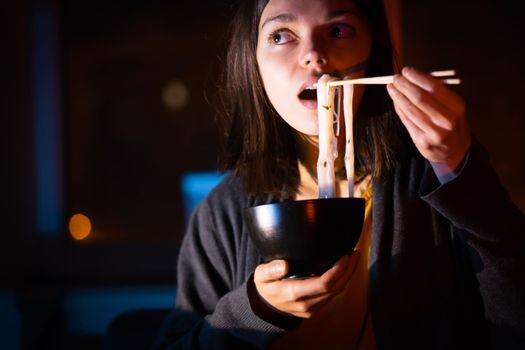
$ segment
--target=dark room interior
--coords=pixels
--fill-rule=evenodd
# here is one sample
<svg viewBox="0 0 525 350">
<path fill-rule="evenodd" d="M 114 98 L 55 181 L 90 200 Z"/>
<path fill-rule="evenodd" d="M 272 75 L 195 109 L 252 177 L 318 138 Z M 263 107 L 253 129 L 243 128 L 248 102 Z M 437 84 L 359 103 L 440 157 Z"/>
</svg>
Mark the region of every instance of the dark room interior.
<svg viewBox="0 0 525 350">
<path fill-rule="evenodd" d="M 191 210 L 222 176 L 217 167 L 218 142 L 213 103 L 231 1 L 223 0 L 186 1 L 164 0 L 103 1 L 99 0 L 39 0 L 31 1 L 5 1 L 0 4 L 2 101 L 2 219 L 0 251 L 0 349 L 110 349 L 115 341 L 124 342 L 129 350 L 148 347 L 132 337 L 142 332 L 141 339 L 150 340 L 163 315 L 173 306 L 176 288 L 175 271 L 178 250 Z M 403 64 L 415 66 L 427 71 L 454 68 L 463 81 L 455 89 L 467 100 L 469 121 L 475 136 L 486 147 L 497 172 L 515 202 L 525 213 L 525 113 L 521 105 L 525 72 L 524 15 L 513 1 L 442 1 L 390 0 L 390 14 Z M 121 315 L 137 316 L 126 325 L 114 323 Z M 106 336 L 111 329 L 113 338 Z"/>
</svg>

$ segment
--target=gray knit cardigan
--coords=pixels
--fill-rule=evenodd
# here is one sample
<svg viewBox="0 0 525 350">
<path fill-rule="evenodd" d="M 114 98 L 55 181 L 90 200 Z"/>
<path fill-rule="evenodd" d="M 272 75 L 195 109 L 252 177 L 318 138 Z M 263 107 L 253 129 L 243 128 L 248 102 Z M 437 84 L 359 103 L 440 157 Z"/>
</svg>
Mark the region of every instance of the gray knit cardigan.
<svg viewBox="0 0 525 350">
<path fill-rule="evenodd" d="M 478 143 L 473 143 L 467 160 L 455 179 L 443 185 L 438 182 L 428 162 L 418 156 L 408 159 L 390 176 L 373 184 L 373 220 L 369 278 L 370 309 L 378 349 L 525 349 L 525 216 L 512 202 L 490 165 L 486 153 Z M 264 349 L 277 337 L 288 331 L 283 322 L 272 322 L 253 311 L 250 294 L 250 280 L 256 267 L 262 260 L 250 238 L 243 220 L 243 209 L 274 200 L 258 200 L 247 196 L 236 179 L 228 175 L 197 208 L 193 214 L 179 254 L 177 276 L 176 307 L 166 320 L 155 348 L 172 349 Z"/>
</svg>

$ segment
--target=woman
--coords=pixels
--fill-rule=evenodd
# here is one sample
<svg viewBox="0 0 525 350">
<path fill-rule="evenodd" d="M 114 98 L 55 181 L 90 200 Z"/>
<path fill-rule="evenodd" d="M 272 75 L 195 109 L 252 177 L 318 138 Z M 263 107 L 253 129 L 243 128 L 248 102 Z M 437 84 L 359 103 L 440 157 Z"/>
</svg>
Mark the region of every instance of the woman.
<svg viewBox="0 0 525 350">
<path fill-rule="evenodd" d="M 197 208 L 189 225 L 179 256 L 176 308 L 166 322 L 159 347 L 196 349 L 263 348 L 402 348 L 519 347 L 524 329 L 525 289 L 518 272 L 524 263 L 525 220 L 523 214 L 514 206 L 492 170 L 480 145 L 470 136 L 463 100 L 429 75 L 412 68 L 404 68 L 388 87 L 357 87 L 355 94 L 357 195 L 367 198 L 365 225 L 356 253 L 342 258 L 322 276 L 301 280 L 282 279 L 288 268 L 285 260 L 263 263 L 246 230 L 242 216 L 245 208 L 265 203 L 318 197 L 315 170 L 317 158 L 317 103 L 308 90 L 322 74 L 351 78 L 392 74 L 392 50 L 380 0 L 271 0 L 267 1 L 241 1 L 233 23 L 222 92 L 224 113 L 219 120 L 223 127 L 225 168 L 234 170 Z M 336 194 L 342 197 L 346 184 L 343 160 L 336 160 Z"/>
</svg>

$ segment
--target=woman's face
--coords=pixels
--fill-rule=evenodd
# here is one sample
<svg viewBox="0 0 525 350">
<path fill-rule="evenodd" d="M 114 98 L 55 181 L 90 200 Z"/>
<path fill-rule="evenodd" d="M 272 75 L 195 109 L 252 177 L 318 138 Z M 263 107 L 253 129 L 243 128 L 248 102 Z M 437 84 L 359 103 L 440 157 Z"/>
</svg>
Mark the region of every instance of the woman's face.
<svg viewBox="0 0 525 350">
<path fill-rule="evenodd" d="M 341 76 L 350 75 L 355 78 L 364 76 L 364 64 L 370 53 L 372 44 L 371 33 L 365 20 L 356 6 L 349 0 L 269 0 L 261 15 L 256 53 L 259 70 L 265 90 L 273 106 L 283 119 L 296 130 L 308 135 L 318 135 L 317 106 L 315 90 L 308 92 L 308 88 L 315 84 L 320 76 L 325 73 Z M 359 102 L 363 91 L 360 86 L 356 86 L 354 101 L 355 106 Z M 358 70 L 350 74 L 348 72 Z"/>
</svg>

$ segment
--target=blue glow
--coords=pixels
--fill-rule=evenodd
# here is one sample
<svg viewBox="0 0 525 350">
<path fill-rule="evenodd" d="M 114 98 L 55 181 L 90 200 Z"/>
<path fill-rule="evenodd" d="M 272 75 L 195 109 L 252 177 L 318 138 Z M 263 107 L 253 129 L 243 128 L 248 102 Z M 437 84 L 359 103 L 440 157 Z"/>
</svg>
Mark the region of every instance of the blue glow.
<svg viewBox="0 0 525 350">
<path fill-rule="evenodd" d="M 51 9 L 36 7 L 33 13 L 32 44 L 33 53 L 32 57 L 33 77 L 33 102 L 35 125 L 34 135 L 35 141 L 36 183 L 36 219 L 37 231 L 42 234 L 56 234 L 63 231 L 63 207 L 61 150 L 62 131 L 60 114 L 59 77 L 58 57 L 59 47 L 57 41 L 59 37 L 56 25 L 57 19 Z"/>
<path fill-rule="evenodd" d="M 112 320 L 122 313 L 127 311 L 141 309 L 170 309 L 174 307 L 176 290 L 175 287 L 171 288 L 167 287 L 134 287 L 118 288 L 113 287 L 109 288 L 93 288 L 73 289 L 66 294 L 64 302 L 64 309 L 67 325 L 67 329 L 70 333 L 77 334 L 88 334 L 95 335 L 104 333 L 110 324 Z"/>
<path fill-rule="evenodd" d="M 213 187 L 215 187 L 225 176 L 225 174 L 220 174 L 215 171 L 210 171 L 208 172 L 190 172 L 183 175 L 181 179 L 181 186 L 186 220 L 188 220 L 194 208 L 200 203 Z"/>
</svg>

